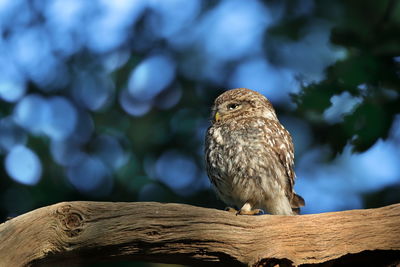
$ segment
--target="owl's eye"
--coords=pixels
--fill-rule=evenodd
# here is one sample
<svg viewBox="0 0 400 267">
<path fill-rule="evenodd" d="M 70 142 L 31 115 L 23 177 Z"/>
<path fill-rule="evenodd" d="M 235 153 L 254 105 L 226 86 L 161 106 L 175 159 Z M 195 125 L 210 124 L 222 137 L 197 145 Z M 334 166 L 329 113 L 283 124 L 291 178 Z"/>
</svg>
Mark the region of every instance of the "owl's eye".
<svg viewBox="0 0 400 267">
<path fill-rule="evenodd" d="M 233 110 L 239 107 L 241 105 L 237 103 L 233 103 L 228 105 L 227 106 L 228 111 L 229 110 Z"/>
</svg>

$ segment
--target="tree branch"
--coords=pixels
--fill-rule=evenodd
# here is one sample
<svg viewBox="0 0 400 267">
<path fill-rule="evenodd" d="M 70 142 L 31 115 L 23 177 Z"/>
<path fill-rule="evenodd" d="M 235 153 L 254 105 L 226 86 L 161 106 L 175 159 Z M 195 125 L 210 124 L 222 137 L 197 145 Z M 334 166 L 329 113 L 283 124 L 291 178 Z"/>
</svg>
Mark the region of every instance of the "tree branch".
<svg viewBox="0 0 400 267">
<path fill-rule="evenodd" d="M 104 261 L 133 260 L 187 264 L 238 265 L 261 266 L 315 264 L 347 263 L 352 262 L 384 265 L 400 263 L 400 204 L 393 205 L 376 209 L 347 211 L 297 216 L 236 216 L 230 213 L 218 210 L 197 207 L 181 204 L 139 203 L 77 202 L 64 202 L 32 211 L 0 224 L 0 266 L 69 266 Z"/>
</svg>

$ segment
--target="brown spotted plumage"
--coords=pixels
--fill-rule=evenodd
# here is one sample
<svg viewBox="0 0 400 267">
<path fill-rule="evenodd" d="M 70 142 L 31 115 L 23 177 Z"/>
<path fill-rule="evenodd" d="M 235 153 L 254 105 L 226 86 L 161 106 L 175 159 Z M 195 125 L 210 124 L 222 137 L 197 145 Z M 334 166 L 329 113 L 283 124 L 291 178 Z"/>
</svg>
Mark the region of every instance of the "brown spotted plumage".
<svg viewBox="0 0 400 267">
<path fill-rule="evenodd" d="M 212 124 L 207 131 L 206 140 L 206 159 L 207 173 L 219 196 L 226 204 L 235 206 L 239 209 L 238 214 L 257 214 L 261 209 L 271 214 L 289 215 L 298 214 L 300 207 L 304 205 L 304 200 L 293 191 L 295 175 L 293 168 L 294 162 L 294 149 L 290 134 L 280 123 L 270 102 L 263 95 L 248 89 L 240 88 L 228 91 L 222 94 L 216 99 L 212 108 Z"/>
</svg>

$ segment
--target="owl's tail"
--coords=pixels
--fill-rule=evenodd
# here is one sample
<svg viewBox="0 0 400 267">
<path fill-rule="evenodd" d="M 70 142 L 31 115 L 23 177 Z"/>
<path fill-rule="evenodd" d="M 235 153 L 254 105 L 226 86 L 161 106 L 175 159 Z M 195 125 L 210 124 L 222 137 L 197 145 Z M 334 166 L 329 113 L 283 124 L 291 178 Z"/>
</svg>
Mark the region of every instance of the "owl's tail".
<svg viewBox="0 0 400 267">
<path fill-rule="evenodd" d="M 305 205 L 305 201 L 304 200 L 301 196 L 296 194 L 297 193 L 293 193 L 291 201 L 291 207 L 294 214 L 300 214 L 300 207 L 304 206 Z"/>
</svg>

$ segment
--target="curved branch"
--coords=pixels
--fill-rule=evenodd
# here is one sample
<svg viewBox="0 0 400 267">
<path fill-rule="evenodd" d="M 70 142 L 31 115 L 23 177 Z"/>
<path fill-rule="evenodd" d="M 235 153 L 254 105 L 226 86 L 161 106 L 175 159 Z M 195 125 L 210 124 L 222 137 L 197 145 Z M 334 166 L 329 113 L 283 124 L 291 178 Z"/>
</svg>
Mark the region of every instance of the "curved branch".
<svg viewBox="0 0 400 267">
<path fill-rule="evenodd" d="M 133 260 L 185 264 L 240 265 L 245 264 L 251 266 L 280 264 L 284 266 L 289 265 L 354 262 L 360 262 L 388 264 L 400 263 L 400 204 L 393 205 L 376 209 L 347 211 L 297 216 L 236 216 L 228 212 L 179 204 L 167 204 L 143 202 L 136 203 L 84 202 L 64 202 L 32 211 L 0 224 L 0 266 L 67 266 L 104 261 Z"/>
</svg>

